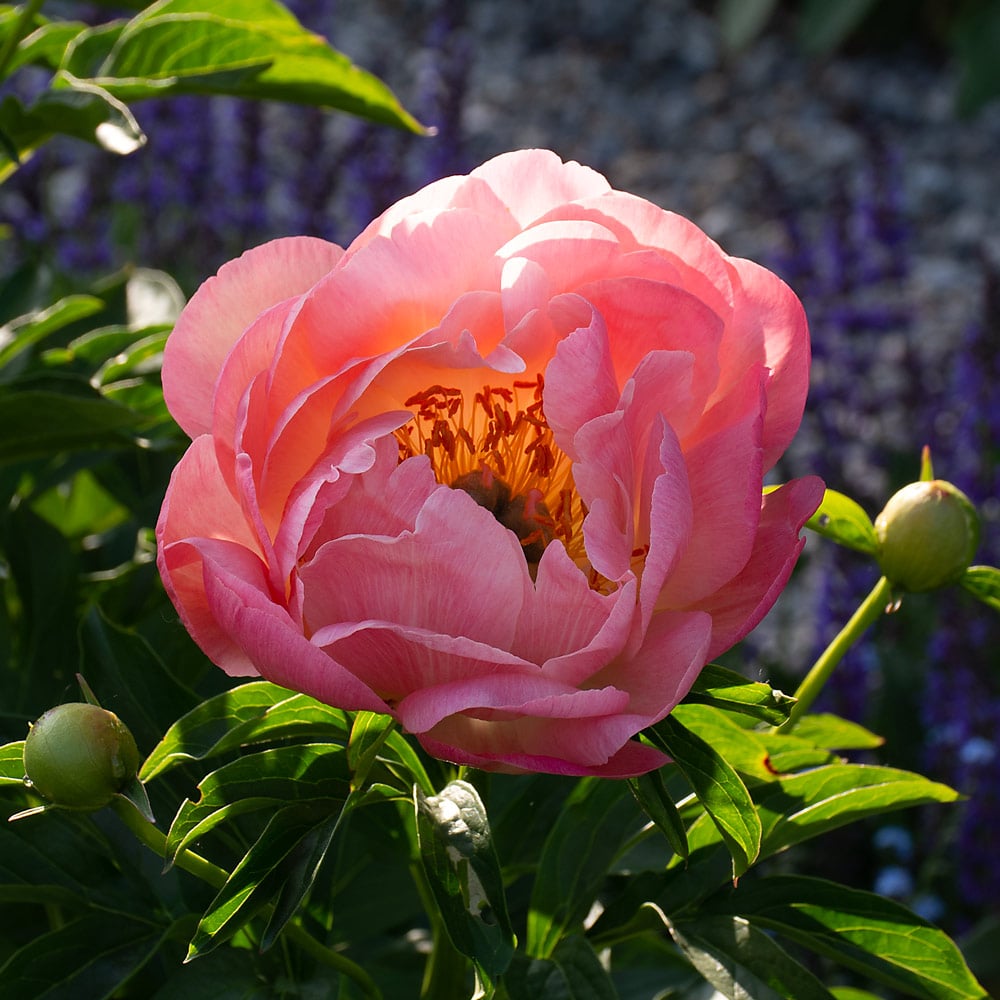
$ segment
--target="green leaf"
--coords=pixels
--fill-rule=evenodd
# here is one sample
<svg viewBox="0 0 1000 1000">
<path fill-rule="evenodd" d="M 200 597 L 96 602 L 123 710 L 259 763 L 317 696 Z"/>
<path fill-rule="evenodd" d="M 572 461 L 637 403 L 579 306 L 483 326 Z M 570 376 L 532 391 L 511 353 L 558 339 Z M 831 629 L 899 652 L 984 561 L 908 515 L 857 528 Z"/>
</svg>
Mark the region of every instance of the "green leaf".
<svg viewBox="0 0 1000 1000">
<path fill-rule="evenodd" d="M 208 774 L 198 785 L 200 795 L 197 800 L 184 800 L 168 832 L 166 845 L 167 857 L 173 859 L 194 840 L 202 837 L 221 823 L 229 821 L 236 816 L 263 809 L 275 809 L 295 802 L 319 799 L 344 803 L 349 791 L 349 775 L 343 748 L 326 744 L 297 744 L 274 748 L 243 756 Z"/>
<path fill-rule="evenodd" d="M 380 750 L 393 728 L 394 720 L 385 714 L 363 711 L 356 714 L 350 733 L 347 746 L 347 761 L 352 775 L 351 782 L 352 789 L 357 789 L 363 786 L 368 773 Z"/>
<path fill-rule="evenodd" d="M 437 796 L 425 796 L 418 786 L 414 786 L 418 844 L 423 865 L 434 897 L 452 942 L 457 950 L 473 960 L 480 978 L 489 984 L 506 970 L 514 953 L 515 939 L 508 912 L 499 862 L 493 844 L 485 808 L 475 788 L 465 781 L 450 782 Z"/>
<path fill-rule="evenodd" d="M 782 778 L 770 785 L 761 787 L 757 794 L 758 807 L 763 823 L 761 856 L 766 857 L 793 845 L 864 817 L 931 802 L 953 802 L 960 796 L 952 789 L 911 772 L 885 767 L 839 763 Z"/>
<path fill-rule="evenodd" d="M 4 984 L 4 995 L 11 1000 L 26 1000 L 37 997 L 111 997 L 140 968 L 159 947 L 165 932 L 164 927 L 145 921 L 129 920 L 102 913 L 80 917 L 49 933 L 35 939 L 14 953 L 0 968 L 0 979 Z"/>
<path fill-rule="evenodd" d="M 382 748 L 382 762 L 410 788 L 415 782 L 427 795 L 433 793 L 434 786 L 424 767 L 420 757 L 406 737 L 396 729 L 389 733 Z"/>
<path fill-rule="evenodd" d="M 310 104 L 342 110 L 378 122 L 417 132 L 425 131 L 381 81 L 352 64 L 347 57 L 331 48 L 323 38 L 306 30 L 283 5 L 273 0 L 162 0 L 145 9 L 125 25 L 103 26 L 81 34 L 68 50 L 62 73 L 91 80 L 123 101 L 182 93 L 221 93 Z M 64 78 L 57 74 L 56 85 Z"/>
<path fill-rule="evenodd" d="M 725 997 L 736 1000 L 833 1000 L 832 995 L 810 971 L 790 955 L 765 932 L 741 916 L 706 917 L 676 922 L 664 919 L 672 938 L 703 977 Z"/>
<path fill-rule="evenodd" d="M 250 745 L 290 738 L 319 738 L 339 743 L 346 739 L 348 732 L 348 715 L 303 694 L 296 694 L 264 680 L 245 684 L 207 700 L 173 724 L 143 764 L 139 775 L 144 782 L 185 761 L 202 760 Z"/>
<path fill-rule="evenodd" d="M 61 299 L 47 308 L 14 319 L 0 329 L 0 382 L 8 382 L 17 374 L 16 370 L 9 367 L 17 356 L 52 333 L 78 320 L 95 314 L 105 308 L 102 300 L 90 295 L 73 295 Z"/>
<path fill-rule="evenodd" d="M 260 836 L 236 867 L 201 919 L 189 947 L 187 961 L 208 953 L 226 940 L 256 914 L 281 887 L 299 862 L 298 847 L 314 829 L 338 813 L 342 805 L 341 800 L 314 800 L 287 806 L 275 813 Z"/>
<path fill-rule="evenodd" d="M 655 743 L 671 756 L 690 784 L 732 854 L 734 875 L 739 877 L 754 861 L 760 852 L 761 840 L 761 822 L 749 793 L 736 771 L 712 746 L 686 728 L 671 715 L 646 732 Z"/>
<path fill-rule="evenodd" d="M 981 601 L 996 610 L 1000 612 L 1000 568 L 989 566 L 970 566 L 959 580 L 961 586 Z"/>
<path fill-rule="evenodd" d="M 751 681 L 736 672 L 715 664 L 708 664 L 699 675 L 685 699 L 685 703 L 708 704 L 720 709 L 743 714 L 776 726 L 786 721 L 795 702 L 794 698 L 764 683 Z"/>
<path fill-rule="evenodd" d="M 810 877 L 787 875 L 761 879 L 725 893 L 725 901 L 711 907 L 735 913 L 906 994 L 928 1000 L 974 1000 L 988 996 L 969 971 L 957 947 L 946 934 L 896 902 L 874 894 Z"/>
<path fill-rule="evenodd" d="M 59 453 L 105 447 L 120 448 L 131 446 L 140 423 L 131 411 L 99 396 L 83 397 L 43 390 L 13 390 L 0 387 L 0 423 L 5 429 L 0 441 L 0 463 L 48 457 Z"/>
<path fill-rule="evenodd" d="M 961 7 L 955 17 L 952 35 L 952 44 L 960 70 L 960 77 L 957 98 L 957 109 L 960 115 L 971 115 L 989 101 L 1000 95 L 1000 62 L 995 58 L 1000 44 L 1000 11 L 993 3 L 978 3 Z"/>
<path fill-rule="evenodd" d="M 517 953 L 508 971 L 503 977 L 500 995 L 509 1000 L 537 1000 L 542 997 L 551 1000 L 617 1000 L 618 994 L 610 977 L 590 943 L 582 935 L 572 935 L 560 940 L 549 958 L 530 958 L 522 952 Z"/>
<path fill-rule="evenodd" d="M 630 789 L 644 811 L 662 832 L 675 853 L 684 858 L 688 857 L 688 846 L 685 826 L 678 810 L 665 785 L 660 771 L 654 771 L 628 780 Z"/>
<path fill-rule="evenodd" d="M 812 742 L 815 746 L 833 750 L 862 750 L 878 748 L 884 744 L 884 738 L 855 723 L 831 714 L 820 713 L 816 714 L 810 713 L 803 716 L 798 722 L 794 731 L 795 737 Z"/>
<path fill-rule="evenodd" d="M 0 747 L 0 787 L 8 785 L 24 786 L 23 746 L 25 741 L 21 740 Z"/>
<path fill-rule="evenodd" d="M 859 504 L 845 495 L 833 490 L 827 489 L 820 507 L 806 523 L 807 527 L 841 545 L 873 556 L 878 551 L 878 540 L 871 520 Z"/>
<path fill-rule="evenodd" d="M 676 707 L 672 715 L 675 721 L 710 746 L 742 776 L 759 781 L 771 781 L 776 776 L 769 765 L 767 745 L 764 734 L 743 727 L 727 714 L 707 705 L 683 704 Z"/>
<path fill-rule="evenodd" d="M 549 959 L 561 937 L 579 930 L 623 845 L 637 828 L 635 804 L 622 783 L 596 778 L 585 778 L 579 781 L 567 799 L 544 844 L 532 893 L 527 923 L 527 953 L 535 957 Z"/>
</svg>

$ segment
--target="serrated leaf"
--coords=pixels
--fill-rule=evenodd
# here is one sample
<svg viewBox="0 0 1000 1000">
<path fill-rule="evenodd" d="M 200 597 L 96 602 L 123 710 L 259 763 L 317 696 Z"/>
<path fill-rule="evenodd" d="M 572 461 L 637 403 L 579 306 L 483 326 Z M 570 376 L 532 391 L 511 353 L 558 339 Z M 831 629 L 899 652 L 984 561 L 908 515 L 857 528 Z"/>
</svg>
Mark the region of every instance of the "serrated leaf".
<svg viewBox="0 0 1000 1000">
<path fill-rule="evenodd" d="M 685 776 L 729 849 L 733 859 L 734 877 L 743 874 L 759 855 L 761 843 L 761 822 L 749 792 L 733 767 L 711 746 L 698 736 L 687 729 L 671 715 L 646 732 L 655 743 L 668 753 Z"/>
<path fill-rule="evenodd" d="M 780 725 L 787 720 L 796 699 L 764 683 L 751 681 L 740 674 L 716 664 L 708 664 L 701 672 L 683 702 L 687 703 L 708 704 L 717 708 L 746 715 L 773 725 Z"/>
<path fill-rule="evenodd" d="M 806 527 L 844 546 L 873 556 L 878 551 L 878 542 L 872 521 L 856 501 L 836 491 L 827 489 L 819 508 L 806 523 Z"/>
<path fill-rule="evenodd" d="M 832 995 L 810 971 L 790 955 L 766 933 L 742 917 L 719 916 L 674 922 L 664 919 L 671 936 L 701 975 L 722 995 L 732 1000 L 832 1000 Z"/>
<path fill-rule="evenodd" d="M 0 968 L 0 979 L 4 984 L 4 995 L 12 1000 L 26 1000 L 42 996 L 111 997 L 148 959 L 158 949 L 166 928 L 150 922 L 124 919 L 104 913 L 86 915 L 32 941 L 13 954 Z"/>
<path fill-rule="evenodd" d="M 522 952 L 518 953 L 502 980 L 502 995 L 508 1000 L 536 1000 L 543 997 L 561 1000 L 617 1000 L 618 994 L 610 977 L 590 943 L 582 935 L 572 935 L 560 940 L 548 959 L 530 958 Z"/>
<path fill-rule="evenodd" d="M 673 851 L 681 857 L 686 858 L 689 853 L 685 826 L 680 814 L 665 785 L 660 771 L 655 771 L 627 780 L 630 789 L 644 811 L 665 836 Z"/>
<path fill-rule="evenodd" d="M 98 28 L 80 35 L 68 49 L 62 71 L 91 80 L 125 101 L 183 93 L 224 93 L 247 97 L 282 100 L 333 108 L 416 132 L 424 131 L 383 82 L 352 64 L 348 58 L 330 47 L 323 38 L 306 30 L 282 4 L 271 0 L 163 0 L 146 8 L 126 24 Z"/>
<path fill-rule="evenodd" d="M 422 863 L 437 906 L 454 947 L 473 961 L 480 979 L 489 987 L 507 968 L 514 953 L 515 939 L 508 912 L 499 862 L 494 847 L 485 808 L 474 786 L 464 781 L 453 781 L 436 796 L 427 796 L 415 785 L 414 792 L 418 841 Z"/>
<path fill-rule="evenodd" d="M 896 902 L 877 895 L 816 878 L 790 875 L 764 878 L 725 894 L 725 899 L 711 908 L 738 914 L 906 994 L 928 1000 L 977 1000 L 988 996 L 966 966 L 957 947 L 946 934 Z"/>
<path fill-rule="evenodd" d="M 346 713 L 301 694 L 296 694 L 264 680 L 245 684 L 203 702 L 172 725 L 142 765 L 139 776 L 146 781 L 185 761 L 202 760 L 250 745 L 290 738 L 320 738 L 339 743 L 347 738 L 349 721 Z"/>
<path fill-rule="evenodd" d="M 970 566 L 959 580 L 962 587 L 981 601 L 996 610 L 1000 612 L 1000 568 L 989 566 Z"/>
<path fill-rule="evenodd" d="M 187 961 L 208 953 L 225 941 L 249 920 L 279 891 L 295 864 L 297 847 L 316 827 L 328 821 L 343 806 L 341 801 L 312 800 L 285 807 L 275 813 L 260 836 L 236 867 L 201 919 L 189 947 Z"/>
<path fill-rule="evenodd" d="M 579 929 L 621 848 L 637 827 L 638 814 L 634 802 L 622 783 L 595 778 L 586 778 L 579 781 L 565 801 L 556 821 L 545 840 L 532 893 L 528 917 L 526 946 L 528 954 L 540 958 L 549 958 L 560 939 Z"/>
<path fill-rule="evenodd" d="M 181 805 L 167 835 L 166 856 L 174 859 L 189 843 L 236 816 L 263 809 L 277 809 L 295 802 L 304 802 L 316 799 L 344 802 L 349 792 L 349 774 L 343 748 L 324 744 L 297 744 L 274 748 L 243 756 L 208 774 L 198 785 L 200 796 L 196 801 L 187 800 Z"/>
</svg>

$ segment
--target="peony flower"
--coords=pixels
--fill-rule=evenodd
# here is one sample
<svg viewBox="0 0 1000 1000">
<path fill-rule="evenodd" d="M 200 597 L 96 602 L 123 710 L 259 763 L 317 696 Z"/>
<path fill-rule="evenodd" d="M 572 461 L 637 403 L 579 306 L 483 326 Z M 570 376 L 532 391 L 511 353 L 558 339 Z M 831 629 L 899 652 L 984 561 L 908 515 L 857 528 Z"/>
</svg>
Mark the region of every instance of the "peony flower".
<svg viewBox="0 0 1000 1000">
<path fill-rule="evenodd" d="M 390 713 L 436 757 L 487 769 L 628 777 L 656 768 L 667 758 L 632 737 L 673 710 L 706 662 L 749 633 L 775 601 L 801 550 L 800 528 L 822 499 L 819 479 L 798 479 L 762 497 L 762 480 L 798 429 L 807 389 L 810 344 L 801 303 L 775 275 L 750 262 L 728 257 L 691 222 L 611 187 L 600 174 L 541 149 L 500 155 L 467 175 L 440 180 L 389 208 L 346 249 L 311 238 L 281 239 L 251 250 L 206 282 L 187 305 L 166 345 L 162 379 L 169 410 L 194 441 L 174 472 L 158 523 L 160 572 L 182 620 L 206 654 L 230 675 L 256 675 L 345 709 Z"/>
</svg>

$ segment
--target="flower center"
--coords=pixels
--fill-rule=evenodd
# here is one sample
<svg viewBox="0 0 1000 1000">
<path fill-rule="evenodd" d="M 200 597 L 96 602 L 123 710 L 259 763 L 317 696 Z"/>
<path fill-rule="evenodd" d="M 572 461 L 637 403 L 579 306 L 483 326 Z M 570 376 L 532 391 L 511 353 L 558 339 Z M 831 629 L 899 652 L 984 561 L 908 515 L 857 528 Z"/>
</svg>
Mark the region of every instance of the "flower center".
<svg viewBox="0 0 1000 1000">
<path fill-rule="evenodd" d="M 532 380 L 516 380 L 509 386 L 484 385 L 468 399 L 461 389 L 434 385 L 409 397 L 403 405 L 414 410 L 414 418 L 396 432 L 401 460 L 421 454 L 429 457 L 437 481 L 466 492 L 520 538 L 529 565 L 537 565 L 545 546 L 554 539 L 562 541 L 571 557 L 581 565 L 586 564 L 581 525 L 586 511 L 574 487 L 570 460 L 556 445 L 542 408 L 544 380 L 540 373 Z"/>
</svg>

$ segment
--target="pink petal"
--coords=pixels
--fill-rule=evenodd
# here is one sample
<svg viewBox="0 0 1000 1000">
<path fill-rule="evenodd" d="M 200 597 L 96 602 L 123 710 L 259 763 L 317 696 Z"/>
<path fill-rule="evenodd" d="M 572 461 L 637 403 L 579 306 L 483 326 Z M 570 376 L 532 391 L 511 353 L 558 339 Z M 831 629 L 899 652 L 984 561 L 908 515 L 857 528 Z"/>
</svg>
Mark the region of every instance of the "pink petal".
<svg viewBox="0 0 1000 1000">
<path fill-rule="evenodd" d="M 305 596 L 304 614 L 314 629 L 328 623 L 374 621 L 392 622 L 453 636 L 464 636 L 501 649 L 510 649 L 521 605 L 530 580 L 519 540 L 464 492 L 443 488 L 432 493 L 417 515 L 415 530 L 392 538 L 354 535 L 333 539 L 318 549 L 313 561 L 300 570 Z"/>
<path fill-rule="evenodd" d="M 305 292 L 336 265 L 343 252 L 340 247 L 315 238 L 297 237 L 277 240 L 249 251 L 239 258 L 224 265 L 216 276 L 202 285 L 184 309 L 167 341 L 163 365 L 163 388 L 168 407 L 180 426 L 193 438 L 211 429 L 211 406 L 216 380 L 228 354 L 245 330 L 262 312 L 283 301 Z"/>
<path fill-rule="evenodd" d="M 502 154 L 486 162 L 472 172 L 469 176 L 484 179 L 523 229 L 554 207 L 579 199 L 591 197 L 611 190 L 607 180 L 597 172 L 574 161 L 564 163 L 555 153 L 542 149 L 529 149 Z"/>
<path fill-rule="evenodd" d="M 409 732 L 424 733 L 450 715 L 466 711 L 475 718 L 491 720 L 505 716 L 538 716 L 550 719 L 591 718 L 625 711 L 629 703 L 629 694 L 611 687 L 584 690 L 537 675 L 533 677 L 517 674 L 500 674 L 468 677 L 440 685 L 423 687 L 406 697 L 397 707 L 397 716 Z"/>
<path fill-rule="evenodd" d="M 763 618 L 787 583 L 804 543 L 799 534 L 803 525 L 819 506 L 825 486 L 817 477 L 804 477 L 790 482 L 763 497 L 759 524 L 750 558 L 741 572 L 721 589 L 691 606 L 711 613 L 713 621 L 713 635 L 708 657 L 713 658 L 747 635 Z"/>
<path fill-rule="evenodd" d="M 763 384 L 766 375 L 760 368 L 747 372 L 739 390 L 726 400 L 730 423 L 684 454 L 693 508 L 693 522 L 686 550 L 661 592 L 660 606 L 688 607 L 711 594 L 740 571 L 749 559 L 760 514 L 761 456 L 760 439 L 764 403 Z"/>
</svg>

